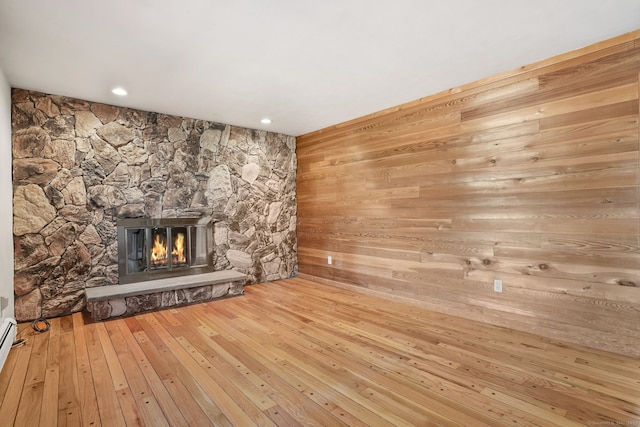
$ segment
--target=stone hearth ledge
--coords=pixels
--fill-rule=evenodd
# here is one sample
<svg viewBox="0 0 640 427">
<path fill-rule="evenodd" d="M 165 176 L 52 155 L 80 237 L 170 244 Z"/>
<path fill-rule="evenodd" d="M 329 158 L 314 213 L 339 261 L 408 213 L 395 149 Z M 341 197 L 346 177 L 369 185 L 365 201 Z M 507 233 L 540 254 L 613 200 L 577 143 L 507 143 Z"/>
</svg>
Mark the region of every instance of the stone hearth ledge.
<svg viewBox="0 0 640 427">
<path fill-rule="evenodd" d="M 126 284 L 86 288 L 87 309 L 94 320 L 105 320 L 112 317 L 126 316 L 145 311 L 171 307 L 221 298 L 240 295 L 244 293 L 243 289 L 248 276 L 232 270 L 225 270 L 202 274 L 169 278 Z"/>
</svg>

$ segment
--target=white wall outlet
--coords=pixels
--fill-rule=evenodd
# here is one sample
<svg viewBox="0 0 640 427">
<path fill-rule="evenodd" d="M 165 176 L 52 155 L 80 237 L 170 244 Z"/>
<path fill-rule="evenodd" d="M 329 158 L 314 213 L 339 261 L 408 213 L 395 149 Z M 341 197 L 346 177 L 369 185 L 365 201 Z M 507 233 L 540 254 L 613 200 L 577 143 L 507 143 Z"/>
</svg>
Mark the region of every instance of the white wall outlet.
<svg viewBox="0 0 640 427">
<path fill-rule="evenodd" d="M 333 264 L 332 263 L 332 256 L 328 256 L 327 259 L 328 266 L 329 265 Z"/>
<path fill-rule="evenodd" d="M 494 279 L 494 292 L 499 292 L 501 293 L 503 289 L 502 288 L 502 284 L 503 286 L 502 280 L 500 280 L 496 279 L 495 281 Z"/>
</svg>

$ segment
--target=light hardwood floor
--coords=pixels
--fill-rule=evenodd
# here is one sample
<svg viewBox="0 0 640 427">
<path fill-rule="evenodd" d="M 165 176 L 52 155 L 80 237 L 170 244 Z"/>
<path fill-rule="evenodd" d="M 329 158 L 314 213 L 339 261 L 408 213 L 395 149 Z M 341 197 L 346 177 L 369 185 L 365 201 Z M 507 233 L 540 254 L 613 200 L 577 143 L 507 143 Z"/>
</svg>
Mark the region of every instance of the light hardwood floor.
<svg viewBox="0 0 640 427">
<path fill-rule="evenodd" d="M 94 324 L 81 314 L 51 320 L 52 330 L 38 335 L 27 325 L 21 325 L 21 336 L 28 339 L 25 345 L 12 350 L 0 377 L 0 425 L 5 426 L 98 426 L 141 425 L 151 426 L 262 425 L 332 426 L 451 425 L 478 426 L 516 425 L 521 426 L 640 425 L 640 360 L 452 317 L 409 305 L 298 278 L 247 287 L 245 296 Z"/>
</svg>

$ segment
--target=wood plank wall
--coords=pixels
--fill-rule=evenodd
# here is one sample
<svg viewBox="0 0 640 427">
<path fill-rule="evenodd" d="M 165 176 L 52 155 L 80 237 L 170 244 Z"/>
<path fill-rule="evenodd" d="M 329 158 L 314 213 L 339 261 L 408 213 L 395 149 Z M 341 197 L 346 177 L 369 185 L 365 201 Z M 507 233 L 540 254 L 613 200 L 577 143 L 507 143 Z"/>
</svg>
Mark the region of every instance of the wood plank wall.
<svg viewBox="0 0 640 427">
<path fill-rule="evenodd" d="M 406 299 L 437 311 L 629 355 L 640 356 L 640 207 L 639 116 L 640 30 L 592 46 L 299 137 L 297 141 L 298 240 L 299 270 L 303 276 L 358 286 L 365 291 Z M 494 292 L 494 279 L 503 280 L 503 293 Z"/>
</svg>

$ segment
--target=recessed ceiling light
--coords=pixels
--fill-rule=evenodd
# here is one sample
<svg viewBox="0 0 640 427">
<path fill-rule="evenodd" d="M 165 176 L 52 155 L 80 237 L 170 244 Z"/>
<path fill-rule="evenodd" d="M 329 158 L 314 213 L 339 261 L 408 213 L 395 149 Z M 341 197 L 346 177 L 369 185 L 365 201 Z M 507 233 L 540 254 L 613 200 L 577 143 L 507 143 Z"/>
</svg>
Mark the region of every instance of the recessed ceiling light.
<svg viewBox="0 0 640 427">
<path fill-rule="evenodd" d="M 117 88 L 112 89 L 112 93 L 119 96 L 126 96 L 128 93 L 125 89 L 120 87 L 115 87 Z"/>
<path fill-rule="evenodd" d="M 272 120 L 268 118 L 263 118 L 261 121 L 261 123 L 265 124 L 269 124 L 272 123 Z"/>
</svg>

